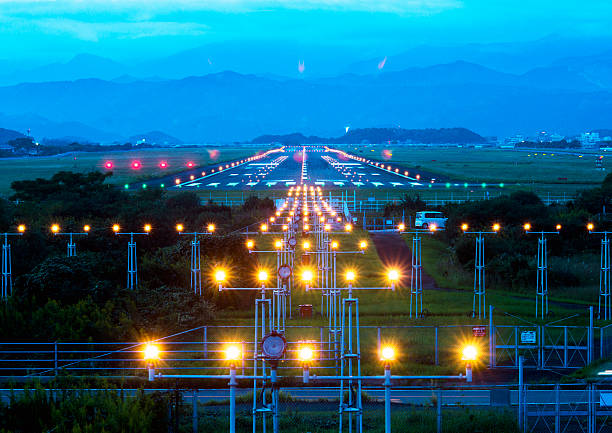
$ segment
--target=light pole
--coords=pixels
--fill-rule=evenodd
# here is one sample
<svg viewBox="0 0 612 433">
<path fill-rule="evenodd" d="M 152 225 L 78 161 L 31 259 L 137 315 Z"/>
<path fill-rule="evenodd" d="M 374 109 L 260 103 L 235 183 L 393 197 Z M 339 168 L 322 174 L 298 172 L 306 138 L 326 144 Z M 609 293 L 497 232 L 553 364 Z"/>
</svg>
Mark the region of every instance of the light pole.
<svg viewBox="0 0 612 433">
<path fill-rule="evenodd" d="M 599 319 L 608 320 L 612 319 L 612 306 L 610 301 L 611 285 L 611 276 L 610 271 L 611 267 L 610 244 L 610 238 L 607 236 L 612 232 L 604 231 L 594 231 L 594 223 L 587 223 L 587 229 L 590 234 L 599 234 L 603 235 L 601 239 L 600 260 L 600 279 L 599 288 L 598 311 Z M 603 304 L 603 317 L 602 314 L 602 302 Z"/>
<path fill-rule="evenodd" d="M 468 231 L 469 227 L 467 223 L 463 223 L 461 227 L 462 231 L 466 234 L 476 234 L 475 264 L 474 287 L 472 317 L 475 318 L 477 310 L 479 320 L 481 317 L 486 318 L 486 298 L 485 269 L 484 246 L 484 234 L 497 234 L 500 229 L 500 225 L 496 223 L 492 225 L 492 231 Z M 476 305 L 478 305 L 478 309 L 476 309 Z"/>
<path fill-rule="evenodd" d="M 6 232 L 2 233 L 4 240 L 2 247 L 2 288 L 1 297 L 6 300 L 12 295 L 12 272 L 11 249 L 8 239 L 9 236 L 22 236 L 26 230 L 26 226 L 20 223 L 17 227 L 17 232 Z"/>
<path fill-rule="evenodd" d="M 422 271 L 421 248 L 421 233 L 427 233 L 434 234 L 438 229 L 435 224 L 430 225 L 427 229 L 413 229 L 409 231 L 405 231 L 405 223 L 400 223 L 397 230 L 402 234 L 408 233 L 413 235 L 412 242 L 412 259 L 411 268 L 410 291 L 410 318 L 413 318 L 413 304 L 414 306 L 414 318 L 421 318 L 423 313 L 422 286 Z"/>
<path fill-rule="evenodd" d="M 184 232 L 184 224 L 177 224 L 176 229 L 179 235 L 193 235 L 193 239 L 191 242 L 191 253 L 190 276 L 190 287 L 194 294 L 202 295 L 201 265 L 200 242 L 198 236 L 201 235 L 212 235 L 215 230 L 215 224 L 207 224 L 207 232 L 200 232 L 196 231 L 192 232 Z"/>
<path fill-rule="evenodd" d="M 67 245 L 67 257 L 72 257 L 76 256 L 76 245 L 73 240 L 73 236 L 81 236 L 79 235 L 87 236 L 91 228 L 89 225 L 84 225 L 83 232 L 61 232 L 61 227 L 57 224 L 52 224 L 50 229 L 54 236 L 59 236 L 64 235 L 69 236 L 69 241 Z"/>
<path fill-rule="evenodd" d="M 546 234 L 554 234 L 558 235 L 562 227 L 559 223 L 556 226 L 556 231 L 543 231 L 535 232 L 531 231 L 531 223 L 525 223 L 523 227 L 527 234 L 535 234 L 539 235 L 538 241 L 537 264 L 536 295 L 536 319 L 538 316 L 538 297 L 540 297 L 541 303 L 541 319 L 548 315 L 548 302 L 547 255 L 547 243 Z"/>
<path fill-rule="evenodd" d="M 130 239 L 128 243 L 128 256 L 127 279 L 127 288 L 132 291 L 138 287 L 137 265 L 136 244 L 133 237 L 136 235 L 148 235 L 152 229 L 151 224 L 145 224 L 143 228 L 144 232 L 120 232 L 120 228 L 119 224 L 114 224 L 112 228 L 116 236 L 125 235 L 129 235 Z"/>
</svg>

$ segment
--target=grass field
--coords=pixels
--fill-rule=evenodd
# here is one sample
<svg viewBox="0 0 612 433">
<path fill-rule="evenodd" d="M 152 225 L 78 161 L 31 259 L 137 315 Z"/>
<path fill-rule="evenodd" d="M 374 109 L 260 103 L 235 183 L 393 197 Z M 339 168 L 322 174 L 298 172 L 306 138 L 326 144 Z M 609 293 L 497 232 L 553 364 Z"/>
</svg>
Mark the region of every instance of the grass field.
<svg viewBox="0 0 612 433">
<path fill-rule="evenodd" d="M 565 154 L 552 151 L 539 151 L 533 152 L 509 150 L 462 148 L 451 147 L 439 149 L 435 148 L 388 146 L 373 145 L 366 147 L 349 147 L 350 152 L 367 158 L 386 161 L 445 175 L 461 181 L 475 182 L 535 184 L 554 184 L 567 185 L 578 184 L 582 185 L 600 183 L 608 172 L 595 170 L 595 155 L 591 153 Z M 391 150 L 391 157 L 383 157 L 383 150 Z M 604 158 L 604 167 L 611 168 L 606 158 Z"/>
<path fill-rule="evenodd" d="M 198 166 L 249 156 L 256 153 L 256 149 L 252 147 L 229 146 L 231 147 L 170 148 L 145 149 L 129 151 L 72 153 L 45 157 L 8 158 L 0 159 L 0 194 L 9 194 L 11 181 L 20 180 L 28 180 L 41 177 L 48 178 L 59 171 L 87 172 L 92 171 L 108 171 L 104 166 L 106 161 L 113 161 L 113 175 L 110 182 L 120 184 L 146 178 L 160 176 L 186 170 L 187 162 L 192 161 Z M 139 161 L 143 167 L 137 170 L 132 169 L 130 164 L 134 161 Z M 167 169 L 161 169 L 159 165 L 160 161 L 167 161 Z"/>
</svg>

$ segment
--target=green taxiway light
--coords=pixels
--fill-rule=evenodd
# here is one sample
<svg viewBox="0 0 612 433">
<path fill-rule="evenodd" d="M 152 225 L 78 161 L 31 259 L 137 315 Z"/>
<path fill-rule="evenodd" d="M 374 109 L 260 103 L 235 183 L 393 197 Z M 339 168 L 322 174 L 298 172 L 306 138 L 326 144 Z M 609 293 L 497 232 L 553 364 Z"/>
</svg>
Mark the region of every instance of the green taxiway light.
<svg viewBox="0 0 612 433">
<path fill-rule="evenodd" d="M 447 182 L 446 184 L 446 188 L 450 188 L 451 184 Z"/>
<path fill-rule="evenodd" d="M 163 183 L 159 186 L 162 188 L 166 187 L 165 186 L 165 184 Z"/>
<path fill-rule="evenodd" d="M 142 187 L 144 189 L 148 188 L 147 187 L 147 184 L 144 184 L 143 182 Z"/>
<path fill-rule="evenodd" d="M 430 189 L 432 186 L 431 182 L 428 186 Z"/>
<path fill-rule="evenodd" d="M 124 187 L 124 189 L 129 189 L 129 185 L 127 184 L 125 184 Z"/>
<path fill-rule="evenodd" d="M 486 188 L 487 186 L 487 184 L 485 183 L 483 183 L 481 184 L 482 188 Z"/>
<path fill-rule="evenodd" d="M 499 187 L 503 188 L 504 187 L 504 183 L 500 183 L 499 186 Z"/>
<path fill-rule="evenodd" d="M 464 183 L 464 187 L 467 188 L 468 188 L 468 183 Z"/>
</svg>

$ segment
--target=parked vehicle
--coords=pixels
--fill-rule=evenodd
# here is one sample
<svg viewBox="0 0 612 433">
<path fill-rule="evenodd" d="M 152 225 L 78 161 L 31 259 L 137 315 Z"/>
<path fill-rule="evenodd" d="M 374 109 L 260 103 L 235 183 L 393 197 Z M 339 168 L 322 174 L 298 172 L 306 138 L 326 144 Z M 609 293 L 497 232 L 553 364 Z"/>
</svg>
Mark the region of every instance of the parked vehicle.
<svg viewBox="0 0 612 433">
<path fill-rule="evenodd" d="M 415 227 L 418 228 L 428 229 L 432 226 L 439 228 L 444 228 L 447 220 L 448 220 L 441 212 L 435 211 L 422 211 L 416 213 L 415 222 Z"/>
</svg>

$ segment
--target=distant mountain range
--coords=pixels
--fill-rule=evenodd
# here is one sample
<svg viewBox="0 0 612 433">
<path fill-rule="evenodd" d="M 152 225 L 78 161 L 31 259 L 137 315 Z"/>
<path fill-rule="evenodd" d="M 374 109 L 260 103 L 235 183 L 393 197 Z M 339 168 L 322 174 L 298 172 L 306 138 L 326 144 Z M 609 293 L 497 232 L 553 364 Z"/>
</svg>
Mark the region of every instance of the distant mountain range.
<svg viewBox="0 0 612 433">
<path fill-rule="evenodd" d="M 249 143 L 256 144 L 279 143 L 285 145 L 318 144 L 351 144 L 362 143 L 383 144 L 389 142 L 401 142 L 431 144 L 475 144 L 487 142 L 485 138 L 467 129 L 462 128 L 421 129 L 415 130 L 396 128 L 366 128 L 350 130 L 342 136 L 331 138 L 326 138 L 314 136 L 305 136 L 300 133 L 295 133 L 283 135 L 263 135 L 254 139 Z"/>
<path fill-rule="evenodd" d="M 21 138 L 25 137 L 25 135 L 19 132 L 7 129 L 1 128 L 0 129 L 0 145 L 6 145 L 8 142 L 17 138 Z"/>
<path fill-rule="evenodd" d="M 117 142 L 145 139 L 160 143 L 188 143 L 245 141 L 270 132 L 281 135 L 301 131 L 305 136 L 340 137 L 346 128 L 394 128 L 415 129 L 464 127 L 484 136 L 523 134 L 529 136 L 543 130 L 568 135 L 609 127 L 612 108 L 612 41 L 608 39 L 571 39 L 552 36 L 536 41 L 490 44 L 466 44 L 454 46 L 417 46 L 396 54 L 365 52 L 338 46 L 319 47 L 277 42 L 228 42 L 206 45 L 156 59 L 127 64 L 89 54 L 81 54 L 68 61 L 32 67 L 0 61 L 0 96 L 0 126 L 23 132 L 30 128 L 36 138 L 69 138 L 83 141 Z M 297 69 L 298 60 L 306 63 L 302 74 Z"/>
<path fill-rule="evenodd" d="M 545 130 L 567 135 L 608 126 L 612 109 L 612 90 L 603 86 L 605 79 L 572 72 L 568 67 L 553 68 L 545 74 L 536 70 L 520 75 L 505 73 L 471 63 L 461 62 L 366 75 L 347 74 L 328 78 L 298 79 L 275 78 L 226 72 L 174 80 L 128 80 L 123 82 L 95 79 L 86 79 L 67 82 L 27 83 L 0 88 L 0 126 L 23 131 L 30 127 L 35 137 L 81 136 L 94 140 L 108 141 L 119 140 L 147 131 L 160 131 L 189 143 L 243 141 L 272 131 L 283 134 L 300 131 L 307 135 L 338 136 L 348 125 L 354 128 L 391 126 L 411 129 L 464 127 L 483 135 L 531 134 Z"/>
</svg>

